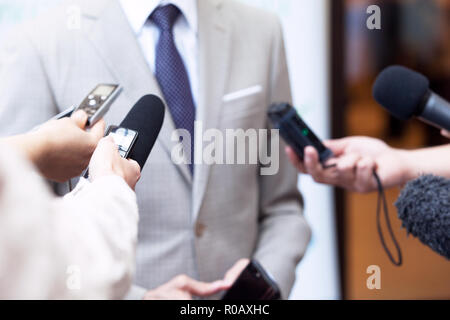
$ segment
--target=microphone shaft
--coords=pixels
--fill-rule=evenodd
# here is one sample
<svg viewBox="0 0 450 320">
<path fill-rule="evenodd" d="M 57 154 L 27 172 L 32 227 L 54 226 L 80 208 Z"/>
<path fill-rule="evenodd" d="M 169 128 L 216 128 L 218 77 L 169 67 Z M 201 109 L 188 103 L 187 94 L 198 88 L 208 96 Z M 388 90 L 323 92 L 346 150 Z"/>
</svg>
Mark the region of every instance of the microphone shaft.
<svg viewBox="0 0 450 320">
<path fill-rule="evenodd" d="M 450 103 L 435 93 L 431 93 L 422 113 L 420 114 L 419 118 L 423 121 L 433 126 L 450 131 Z"/>
</svg>

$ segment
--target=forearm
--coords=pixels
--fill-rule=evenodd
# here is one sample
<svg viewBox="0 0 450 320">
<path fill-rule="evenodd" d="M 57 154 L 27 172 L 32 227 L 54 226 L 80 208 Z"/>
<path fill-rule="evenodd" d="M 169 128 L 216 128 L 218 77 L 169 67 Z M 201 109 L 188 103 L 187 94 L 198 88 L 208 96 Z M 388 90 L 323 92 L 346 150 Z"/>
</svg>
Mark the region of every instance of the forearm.
<svg viewBox="0 0 450 320">
<path fill-rule="evenodd" d="M 39 164 L 42 159 L 44 154 L 46 153 L 45 148 L 45 137 L 41 137 L 39 133 L 35 132 L 31 132 L 23 134 L 2 138 L 1 137 L 0 142 L 5 144 L 9 146 L 14 149 L 36 166 L 39 167 Z"/>
<path fill-rule="evenodd" d="M 129 289 L 134 269 L 134 252 L 137 239 L 137 225 L 138 215 L 135 194 L 121 178 L 113 176 L 100 178 L 91 184 L 84 180 L 85 186 L 63 199 L 53 197 L 40 177 L 18 153 L 6 145 L 2 145 L 3 152 L 0 156 L 0 199 L 0 258 L 4 261 L 21 261 L 21 269 L 13 263 L 6 264 L 4 270 L 8 277 L 0 280 L 0 297 L 11 299 L 56 299 L 79 298 L 89 299 L 122 298 Z M 39 277 L 32 276 L 39 273 Z"/>
<path fill-rule="evenodd" d="M 397 150 L 401 155 L 405 161 L 405 173 L 403 176 L 402 184 L 414 179 L 423 174 L 433 174 L 450 178 L 450 167 L 449 163 L 450 159 L 450 145 L 445 145 L 443 146 L 413 150 Z"/>
<path fill-rule="evenodd" d="M 64 250 L 67 254 L 66 260 L 79 267 L 82 274 L 84 287 L 79 291 L 74 293 L 82 297 L 117 299 L 123 298 L 130 288 L 135 262 L 135 247 L 137 240 L 137 230 L 138 214 L 135 194 L 119 176 L 105 176 L 91 183 L 86 180 L 81 179 L 81 186 L 77 186 L 74 191 L 61 200 L 58 211 L 65 211 L 65 217 L 60 219 L 61 224 L 59 230 L 60 243 L 68 243 Z M 66 219 L 72 223 L 70 229 L 62 228 L 65 223 L 62 219 Z"/>
</svg>

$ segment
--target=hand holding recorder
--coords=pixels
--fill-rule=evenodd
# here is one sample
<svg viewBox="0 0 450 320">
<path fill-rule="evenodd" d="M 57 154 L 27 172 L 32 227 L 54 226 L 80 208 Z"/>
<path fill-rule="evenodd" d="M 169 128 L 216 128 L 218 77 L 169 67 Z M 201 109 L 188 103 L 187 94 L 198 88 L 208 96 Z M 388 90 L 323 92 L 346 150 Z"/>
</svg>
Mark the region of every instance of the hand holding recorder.
<svg viewBox="0 0 450 320">
<path fill-rule="evenodd" d="M 39 170 L 44 177 L 52 181 L 63 182 L 80 175 L 86 168 L 99 141 L 104 136 L 105 124 L 102 118 L 108 111 L 110 107 L 121 91 L 121 87 L 116 84 L 99 84 L 88 94 L 79 106 L 70 108 L 60 113 L 47 122 L 35 128 L 31 132 L 3 139 L 5 142 L 20 150 Z"/>
<path fill-rule="evenodd" d="M 89 131 L 84 131 L 88 117 L 84 111 L 77 111 L 69 118 L 48 121 L 34 131 L 28 133 L 3 139 L 5 142 L 18 149 L 36 166 L 44 177 L 50 180 L 58 182 L 63 182 L 80 175 L 88 165 L 92 155 L 99 141 L 103 136 L 105 125 L 103 120 L 98 121 Z"/>
</svg>

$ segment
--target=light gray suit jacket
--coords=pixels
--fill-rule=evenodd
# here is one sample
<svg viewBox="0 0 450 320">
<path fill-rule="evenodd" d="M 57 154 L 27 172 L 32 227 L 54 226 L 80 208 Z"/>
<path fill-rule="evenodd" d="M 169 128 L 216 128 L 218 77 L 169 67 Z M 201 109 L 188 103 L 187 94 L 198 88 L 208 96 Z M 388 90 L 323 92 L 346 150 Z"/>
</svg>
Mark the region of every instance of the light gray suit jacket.
<svg viewBox="0 0 450 320">
<path fill-rule="evenodd" d="M 140 212 L 138 252 L 135 283 L 145 288 L 153 288 L 181 273 L 206 281 L 218 280 L 239 258 L 257 258 L 279 283 L 284 297 L 288 296 L 295 279 L 295 269 L 306 249 L 310 236 L 310 230 L 302 215 L 302 199 L 297 189 L 297 174 L 286 158 L 281 144 L 279 173 L 272 176 L 260 176 L 259 165 L 198 165 L 192 178 L 187 165 L 176 165 L 171 161 L 170 154 L 173 144 L 170 139 L 174 126 L 170 114 L 166 113 L 165 121 L 157 142 L 144 169 L 136 190 Z M 79 29 L 67 28 L 67 7 L 63 6 L 45 16 L 22 27 L 11 40 L 5 43 L 0 55 L 0 129 L 2 135 L 24 132 L 69 106 L 78 103 L 98 83 L 120 83 L 125 89 L 106 117 L 107 124 L 118 124 L 141 96 L 150 93 L 162 96 L 159 88 L 119 3 L 114 0 L 75 1 L 82 13 Z M 290 87 L 281 28 L 278 19 L 272 14 L 229 0 L 198 0 L 199 31 L 199 89 L 197 119 L 203 121 L 204 128 L 231 129 L 268 128 L 267 109 L 272 102 L 291 100 Z M 256 85 L 262 86 L 261 92 L 227 101 L 223 99 L 225 95 Z"/>
</svg>

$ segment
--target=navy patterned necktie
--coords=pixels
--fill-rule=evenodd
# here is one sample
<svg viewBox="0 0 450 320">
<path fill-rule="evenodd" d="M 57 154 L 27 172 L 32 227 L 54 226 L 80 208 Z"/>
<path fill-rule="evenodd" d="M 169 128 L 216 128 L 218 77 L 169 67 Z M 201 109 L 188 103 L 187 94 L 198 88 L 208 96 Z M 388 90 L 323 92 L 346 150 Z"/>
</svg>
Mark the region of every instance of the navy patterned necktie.
<svg viewBox="0 0 450 320">
<path fill-rule="evenodd" d="M 169 4 L 155 9 L 150 17 L 151 21 L 159 28 L 160 34 L 158 42 L 156 46 L 155 75 L 170 111 L 174 122 L 177 129 L 185 129 L 191 134 L 190 151 L 185 147 L 184 152 L 191 161 L 190 167 L 191 173 L 193 172 L 194 140 L 194 135 L 195 107 L 188 75 L 182 58 L 176 47 L 174 39 L 173 30 L 174 23 L 182 12 L 175 5 Z"/>
</svg>

